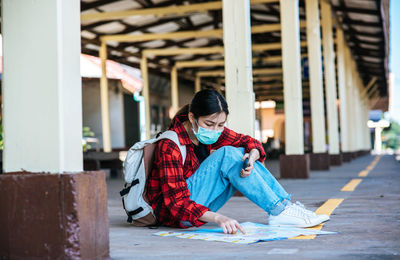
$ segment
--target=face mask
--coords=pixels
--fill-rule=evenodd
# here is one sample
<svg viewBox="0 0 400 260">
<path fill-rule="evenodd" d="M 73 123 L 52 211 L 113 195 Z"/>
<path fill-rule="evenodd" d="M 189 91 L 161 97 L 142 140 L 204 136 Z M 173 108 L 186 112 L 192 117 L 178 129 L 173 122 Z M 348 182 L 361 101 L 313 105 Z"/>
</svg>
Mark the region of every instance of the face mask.
<svg viewBox="0 0 400 260">
<path fill-rule="evenodd" d="M 207 145 L 212 144 L 216 142 L 220 136 L 222 132 L 222 130 L 219 131 L 207 129 L 199 126 L 197 122 L 198 121 L 195 121 L 197 126 L 198 126 L 198 132 L 196 133 L 193 127 L 192 129 L 196 137 L 199 141 L 200 142 Z"/>
</svg>

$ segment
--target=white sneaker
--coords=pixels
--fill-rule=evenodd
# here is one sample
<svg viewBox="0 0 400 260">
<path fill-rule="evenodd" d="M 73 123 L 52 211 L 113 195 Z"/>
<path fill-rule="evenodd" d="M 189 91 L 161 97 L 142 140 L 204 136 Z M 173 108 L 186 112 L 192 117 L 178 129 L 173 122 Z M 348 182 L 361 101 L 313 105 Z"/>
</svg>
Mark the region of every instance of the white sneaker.
<svg viewBox="0 0 400 260">
<path fill-rule="evenodd" d="M 300 207 L 294 204 L 289 204 L 285 208 L 279 215 L 275 216 L 270 215 L 268 221 L 269 225 L 281 226 L 302 227 L 300 228 L 312 227 L 321 224 L 322 222 L 318 215 L 314 215 L 305 213 L 303 209 L 300 209 Z"/>
<path fill-rule="evenodd" d="M 295 202 L 297 203 L 293 204 L 298 207 L 302 210 L 303 210 L 305 214 L 312 216 L 316 216 L 320 218 L 321 222 L 322 223 L 327 221 L 331 219 L 330 218 L 328 215 L 324 214 L 317 215 L 316 213 L 307 209 L 306 209 L 304 205 L 298 201 Z"/>
</svg>

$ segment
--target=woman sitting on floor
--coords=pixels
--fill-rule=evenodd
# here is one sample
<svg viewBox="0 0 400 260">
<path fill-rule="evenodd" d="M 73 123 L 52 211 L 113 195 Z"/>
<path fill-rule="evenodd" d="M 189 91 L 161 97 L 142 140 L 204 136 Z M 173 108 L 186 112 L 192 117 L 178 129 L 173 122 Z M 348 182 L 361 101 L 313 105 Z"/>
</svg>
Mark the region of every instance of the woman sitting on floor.
<svg viewBox="0 0 400 260">
<path fill-rule="evenodd" d="M 272 225 L 303 227 L 310 227 L 315 226 L 330 219 L 327 215 L 318 215 L 304 208 L 303 204 L 290 202 L 290 196 L 263 165 L 266 155 L 260 142 L 250 136 L 236 133 L 224 126 L 229 113 L 227 102 L 221 94 L 213 90 L 204 90 L 195 94 L 191 104 L 185 106 L 176 114 L 169 128 L 177 133 L 181 144 L 186 146 L 187 153 L 184 165 L 182 165 L 182 158 L 179 147 L 172 140 L 166 139 L 159 141 L 155 153 L 154 167 L 148 180 L 147 195 L 160 223 L 167 226 L 186 228 L 193 226 L 197 227 L 209 222 L 215 222 L 222 228 L 225 233 L 235 233 L 238 229 L 244 233 L 241 226 L 235 219 L 216 213 L 233 195 L 237 190 L 269 214 L 268 223 Z"/>
</svg>

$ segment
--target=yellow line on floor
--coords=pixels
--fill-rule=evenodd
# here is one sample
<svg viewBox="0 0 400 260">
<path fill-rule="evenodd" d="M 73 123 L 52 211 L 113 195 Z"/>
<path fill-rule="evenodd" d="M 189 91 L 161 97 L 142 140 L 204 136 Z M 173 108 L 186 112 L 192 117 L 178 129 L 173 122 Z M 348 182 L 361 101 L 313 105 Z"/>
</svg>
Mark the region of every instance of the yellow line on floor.
<svg viewBox="0 0 400 260">
<path fill-rule="evenodd" d="M 354 190 L 362 181 L 362 179 L 353 179 L 342 188 L 341 191 L 354 191 Z"/>
<path fill-rule="evenodd" d="M 342 203 L 344 199 L 329 199 L 321 206 L 314 212 L 317 214 L 325 214 L 329 216 L 330 216 L 333 211 Z M 342 188 L 341 191 L 354 191 L 357 186 L 362 182 L 362 179 L 353 179 Z M 366 170 L 361 171 L 358 175 L 360 177 L 365 177 L 368 175 L 369 171 L 373 169 L 380 159 L 380 156 L 377 156 L 370 164 L 366 169 Z M 292 238 L 288 238 L 291 239 L 313 239 L 317 236 L 315 235 L 311 235 L 307 236 L 300 236 Z M 323 226 L 326 223 L 323 223 L 319 225 L 308 229 L 315 230 L 321 230 Z M 186 238 L 191 238 L 197 235 L 194 235 Z M 167 233 L 160 235 L 163 236 L 167 235 Z M 239 241 L 238 239 L 237 241 L 233 241 L 234 243 Z"/>
<path fill-rule="evenodd" d="M 333 211 L 342 203 L 344 199 L 329 199 L 320 207 L 314 212 L 317 214 L 325 214 L 329 216 L 330 216 Z M 353 179 L 342 188 L 341 191 L 354 191 L 354 190 L 362 181 L 362 179 Z M 370 164 L 366 169 L 366 170 L 361 171 L 358 175 L 360 177 L 366 177 L 368 174 L 370 170 L 372 170 L 379 161 L 381 156 L 377 156 Z M 289 239 L 313 239 L 317 236 L 315 235 L 312 235 L 308 236 L 300 236 Z M 310 229 L 317 230 L 321 230 L 324 224 L 324 223 L 321 224 L 315 227 L 309 228 Z"/>
<path fill-rule="evenodd" d="M 366 177 L 368 175 L 369 171 L 371 171 L 376 165 L 379 161 L 381 156 L 376 156 L 374 160 L 367 166 L 365 170 L 360 172 L 358 176 L 361 177 Z"/>
<path fill-rule="evenodd" d="M 377 156 L 371 163 L 371 164 L 375 164 L 374 165 L 378 163 L 380 159 L 381 156 Z"/>
<path fill-rule="evenodd" d="M 333 211 L 341 204 L 344 199 L 329 199 L 320 207 L 314 212 L 317 214 L 325 214 L 329 216 L 330 216 Z M 317 236 L 315 235 L 311 235 L 307 236 L 300 236 L 293 238 L 289 238 L 292 239 L 313 239 Z M 315 227 L 310 228 L 308 229 L 317 230 L 321 230 L 324 224 L 324 223 L 321 224 Z"/>
</svg>

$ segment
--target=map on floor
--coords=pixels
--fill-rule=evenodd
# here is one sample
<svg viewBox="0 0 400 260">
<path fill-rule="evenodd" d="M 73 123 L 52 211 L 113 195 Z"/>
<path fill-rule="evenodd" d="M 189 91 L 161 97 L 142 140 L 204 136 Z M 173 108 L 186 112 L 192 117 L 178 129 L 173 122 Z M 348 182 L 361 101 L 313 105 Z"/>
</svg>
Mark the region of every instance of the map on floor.
<svg viewBox="0 0 400 260">
<path fill-rule="evenodd" d="M 302 235 L 316 235 L 337 234 L 337 232 L 323 231 L 318 230 L 289 227 L 284 227 L 272 226 L 249 222 L 241 223 L 241 224 L 247 234 L 243 234 L 239 231 L 235 234 L 224 234 L 221 228 L 211 229 L 183 230 L 185 231 L 161 231 L 153 234 L 153 235 L 167 237 L 173 237 L 211 241 L 217 241 L 241 244 L 248 244 L 266 241 L 270 241 L 281 240 L 299 236 Z"/>
</svg>

